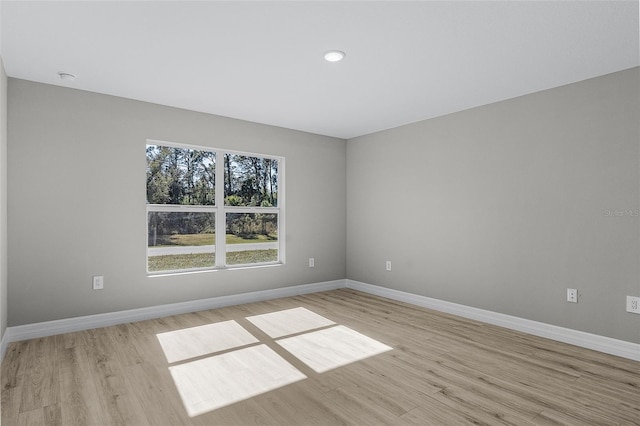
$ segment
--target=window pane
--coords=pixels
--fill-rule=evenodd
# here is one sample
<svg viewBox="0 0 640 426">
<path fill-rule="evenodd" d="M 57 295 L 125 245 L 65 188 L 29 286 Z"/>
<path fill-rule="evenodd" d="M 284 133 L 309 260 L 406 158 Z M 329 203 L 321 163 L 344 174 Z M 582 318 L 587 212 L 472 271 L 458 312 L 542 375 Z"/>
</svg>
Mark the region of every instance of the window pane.
<svg viewBox="0 0 640 426">
<path fill-rule="evenodd" d="M 270 262 L 274 262 L 278 260 L 278 215 L 274 213 L 265 214 L 257 213 L 226 213 L 226 265 L 232 265 Z"/>
<path fill-rule="evenodd" d="M 278 180 L 278 160 L 267 158 L 247 156 L 232 154 L 224 154 L 224 172 L 225 180 L 224 185 L 226 206 L 242 206 L 273 207 L 277 206 Z"/>
<path fill-rule="evenodd" d="M 147 203 L 154 204 L 199 205 L 215 205 L 215 153 L 209 151 L 153 145 L 147 145 L 146 151 L 147 163 L 146 173 L 147 177 Z"/>
<path fill-rule="evenodd" d="M 148 272 L 209 267 L 215 266 L 215 214 L 207 212 L 159 212 L 153 211 L 148 213 Z"/>
</svg>

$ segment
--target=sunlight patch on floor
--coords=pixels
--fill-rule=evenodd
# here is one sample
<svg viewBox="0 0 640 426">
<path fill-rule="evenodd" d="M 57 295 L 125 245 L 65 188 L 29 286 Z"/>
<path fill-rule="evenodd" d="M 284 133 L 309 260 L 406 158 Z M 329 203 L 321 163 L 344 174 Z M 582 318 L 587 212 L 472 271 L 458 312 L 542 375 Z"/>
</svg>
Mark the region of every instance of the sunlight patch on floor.
<svg viewBox="0 0 640 426">
<path fill-rule="evenodd" d="M 315 371 L 320 373 L 382 353 L 391 350 L 392 348 L 373 339 L 359 333 L 344 326 L 338 326 L 283 339 L 276 342 Z"/>
<path fill-rule="evenodd" d="M 156 334 L 169 364 L 184 361 L 182 364 L 170 366 L 169 370 L 187 413 L 191 418 L 217 409 L 280 388 L 308 377 L 267 345 L 279 345 L 290 354 L 285 357 L 293 356 L 318 373 L 322 373 L 391 350 L 391 347 L 334 322 L 305 308 L 300 307 L 259 315 L 245 318 L 272 338 L 283 337 L 279 340 L 262 342 L 233 320 Z M 193 360 L 206 355 L 209 357 Z M 219 351 L 229 351 L 216 355 Z"/>
<path fill-rule="evenodd" d="M 245 318 L 251 322 L 272 338 L 276 338 L 323 327 L 335 324 L 334 322 L 302 307 L 290 309 Z"/>
<path fill-rule="evenodd" d="M 157 334 L 157 337 L 169 363 L 172 363 L 213 353 L 229 349 L 248 345 L 259 341 L 239 324 L 235 321 L 231 320 L 217 323 L 182 329 L 174 331 Z"/>
<path fill-rule="evenodd" d="M 217 409 L 290 384 L 306 378 L 306 376 L 295 368 L 266 345 L 259 345 L 175 366 L 169 368 L 188 415 L 192 417 Z"/>
</svg>

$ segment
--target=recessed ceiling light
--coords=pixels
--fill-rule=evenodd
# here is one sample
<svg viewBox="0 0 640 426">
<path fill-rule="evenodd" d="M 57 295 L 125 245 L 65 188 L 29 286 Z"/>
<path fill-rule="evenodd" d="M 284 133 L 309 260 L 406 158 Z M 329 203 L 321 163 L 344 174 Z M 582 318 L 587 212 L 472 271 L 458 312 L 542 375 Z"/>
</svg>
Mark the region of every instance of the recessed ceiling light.
<svg viewBox="0 0 640 426">
<path fill-rule="evenodd" d="M 335 50 L 329 50 L 331 51 L 327 51 L 324 55 L 324 59 L 330 62 L 337 62 L 342 60 L 346 55 L 343 51 Z"/>
<path fill-rule="evenodd" d="M 63 80 L 72 81 L 76 79 L 76 76 L 73 74 L 68 73 L 64 72 L 58 72 L 59 77 Z"/>
</svg>

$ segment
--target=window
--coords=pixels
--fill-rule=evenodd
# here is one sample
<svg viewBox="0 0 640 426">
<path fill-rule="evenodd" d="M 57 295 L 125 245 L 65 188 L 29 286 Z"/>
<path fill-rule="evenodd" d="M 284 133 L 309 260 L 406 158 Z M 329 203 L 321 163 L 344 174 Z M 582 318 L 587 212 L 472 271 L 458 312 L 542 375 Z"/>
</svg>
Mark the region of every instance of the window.
<svg viewBox="0 0 640 426">
<path fill-rule="evenodd" d="M 147 272 L 158 273 L 219 268 L 230 266 L 283 263 L 282 239 L 282 204 L 281 181 L 283 158 L 213 149 L 187 147 L 149 141 L 146 148 L 147 230 Z"/>
</svg>

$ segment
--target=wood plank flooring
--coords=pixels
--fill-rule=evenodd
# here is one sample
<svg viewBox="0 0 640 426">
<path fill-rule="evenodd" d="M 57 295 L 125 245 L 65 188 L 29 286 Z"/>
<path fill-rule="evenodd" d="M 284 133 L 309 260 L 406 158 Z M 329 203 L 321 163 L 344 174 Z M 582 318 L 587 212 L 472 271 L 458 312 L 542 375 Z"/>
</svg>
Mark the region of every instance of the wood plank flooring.
<svg viewBox="0 0 640 426">
<path fill-rule="evenodd" d="M 12 343 L 2 364 L 2 425 L 150 425 L 453 425 L 470 424 L 493 425 L 640 425 L 640 363 L 350 290 L 344 289 L 181 315 Z M 170 374 L 168 363 L 155 334 L 230 320 L 234 320 L 305 375 L 308 378 L 246 400 L 189 418 Z M 291 355 L 245 317 L 302 307 L 394 348 L 390 351 L 319 374 Z"/>
</svg>

